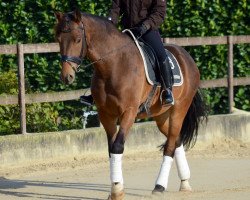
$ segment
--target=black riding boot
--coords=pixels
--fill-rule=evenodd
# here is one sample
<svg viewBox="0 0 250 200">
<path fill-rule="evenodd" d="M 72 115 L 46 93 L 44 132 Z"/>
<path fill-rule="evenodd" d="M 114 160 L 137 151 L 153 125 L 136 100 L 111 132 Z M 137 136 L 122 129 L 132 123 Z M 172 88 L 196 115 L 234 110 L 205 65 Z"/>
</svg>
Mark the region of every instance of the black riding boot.
<svg viewBox="0 0 250 200">
<path fill-rule="evenodd" d="M 161 63 L 160 64 L 160 71 L 162 79 L 164 91 L 163 90 L 161 97 L 163 107 L 164 105 L 168 105 L 170 104 L 174 105 L 174 98 L 172 92 L 173 80 L 173 76 L 170 64 L 168 58 L 167 58 Z"/>
<path fill-rule="evenodd" d="M 84 96 L 85 95 L 81 96 L 80 97 L 80 102 L 88 106 L 92 106 L 94 103 L 94 101 L 92 95 Z"/>
</svg>

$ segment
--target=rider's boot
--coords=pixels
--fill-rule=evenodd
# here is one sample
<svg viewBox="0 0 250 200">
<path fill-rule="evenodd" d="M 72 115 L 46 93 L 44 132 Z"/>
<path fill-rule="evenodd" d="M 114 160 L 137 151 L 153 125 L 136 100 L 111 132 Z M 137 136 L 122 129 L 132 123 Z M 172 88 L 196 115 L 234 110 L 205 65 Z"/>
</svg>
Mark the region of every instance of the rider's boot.
<svg viewBox="0 0 250 200">
<path fill-rule="evenodd" d="M 174 99 L 172 91 L 173 81 L 173 75 L 169 61 L 167 57 L 166 58 L 161 64 L 160 62 L 160 71 L 162 79 L 163 85 L 164 90 L 161 95 L 161 101 L 163 106 L 172 105 L 174 105 Z"/>
<path fill-rule="evenodd" d="M 89 96 L 82 95 L 84 96 L 80 96 L 80 102 L 86 105 L 87 106 L 91 106 L 95 103 L 94 102 L 92 95 L 87 95 Z"/>
</svg>

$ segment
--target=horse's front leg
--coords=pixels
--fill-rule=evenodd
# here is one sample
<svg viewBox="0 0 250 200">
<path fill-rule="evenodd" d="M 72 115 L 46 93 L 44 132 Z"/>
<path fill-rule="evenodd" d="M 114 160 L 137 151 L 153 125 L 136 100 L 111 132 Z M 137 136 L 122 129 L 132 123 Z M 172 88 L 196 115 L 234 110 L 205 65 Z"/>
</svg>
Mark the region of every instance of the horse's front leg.
<svg viewBox="0 0 250 200">
<path fill-rule="evenodd" d="M 108 135 L 109 152 L 110 170 L 111 190 L 111 195 L 109 196 L 109 200 L 120 200 L 124 199 L 124 194 L 125 196 L 123 183 L 124 183 L 123 179 L 122 168 L 122 160 L 124 149 L 125 138 L 125 134 L 124 129 L 120 128 L 117 134 L 116 134 L 112 136 Z"/>
<path fill-rule="evenodd" d="M 114 124 L 116 128 L 116 121 L 116 120 L 106 117 L 108 116 L 105 117 L 101 120 L 106 131 L 108 140 L 109 147 L 110 167 L 111 190 L 111 194 L 109 197 L 110 200 L 123 200 L 125 195 L 124 190 L 122 168 L 122 160 L 124 149 L 125 140 L 130 128 L 134 122 L 136 114 L 136 109 L 130 108 L 129 108 L 119 117 L 120 125 L 120 127 L 118 133 L 114 132 Z M 115 123 L 111 125 L 111 122 Z"/>
<path fill-rule="evenodd" d="M 108 136 L 109 150 L 110 171 L 111 189 L 111 195 L 109 196 L 109 200 L 124 200 L 124 194 L 125 196 L 123 183 L 124 183 L 123 179 L 122 166 L 122 159 L 124 150 L 125 136 L 125 131 L 120 128 L 117 134 L 112 137 Z"/>
</svg>

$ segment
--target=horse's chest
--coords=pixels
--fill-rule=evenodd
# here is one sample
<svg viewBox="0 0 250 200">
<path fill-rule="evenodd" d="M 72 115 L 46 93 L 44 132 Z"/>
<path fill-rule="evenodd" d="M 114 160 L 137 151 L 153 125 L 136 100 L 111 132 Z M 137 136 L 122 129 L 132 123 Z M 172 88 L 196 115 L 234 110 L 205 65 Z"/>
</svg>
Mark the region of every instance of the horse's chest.
<svg viewBox="0 0 250 200">
<path fill-rule="evenodd" d="M 117 94 L 117 90 L 119 90 L 119 87 L 114 87 L 114 85 L 109 83 L 107 80 L 107 82 L 103 81 L 99 81 L 94 84 L 92 84 L 92 86 L 91 91 L 94 98 L 97 104 L 104 105 L 106 105 L 110 103 L 110 101 L 113 105 L 116 101 L 117 102 L 118 95 Z"/>
</svg>

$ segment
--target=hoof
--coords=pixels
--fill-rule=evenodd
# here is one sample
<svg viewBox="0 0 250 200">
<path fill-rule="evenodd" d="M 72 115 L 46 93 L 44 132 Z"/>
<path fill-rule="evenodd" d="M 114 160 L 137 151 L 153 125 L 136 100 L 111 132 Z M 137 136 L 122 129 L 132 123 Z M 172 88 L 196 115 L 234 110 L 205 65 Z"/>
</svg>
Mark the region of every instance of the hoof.
<svg viewBox="0 0 250 200">
<path fill-rule="evenodd" d="M 108 198 L 108 200 L 124 200 L 125 192 L 124 194 L 124 189 L 122 184 L 118 183 L 119 184 L 113 184 L 111 189 L 111 193 Z"/>
<path fill-rule="evenodd" d="M 108 198 L 108 200 L 124 200 L 125 193 L 123 192 L 119 193 L 120 194 L 116 193 L 111 193 Z"/>
<path fill-rule="evenodd" d="M 156 185 L 153 191 L 152 192 L 153 195 L 162 195 L 164 193 L 165 189 L 164 187 L 160 185 Z"/>
<path fill-rule="evenodd" d="M 179 191 L 186 192 L 191 192 L 192 190 L 191 186 L 190 185 L 188 180 L 183 180 L 185 181 L 181 181 L 180 187 Z"/>
</svg>

